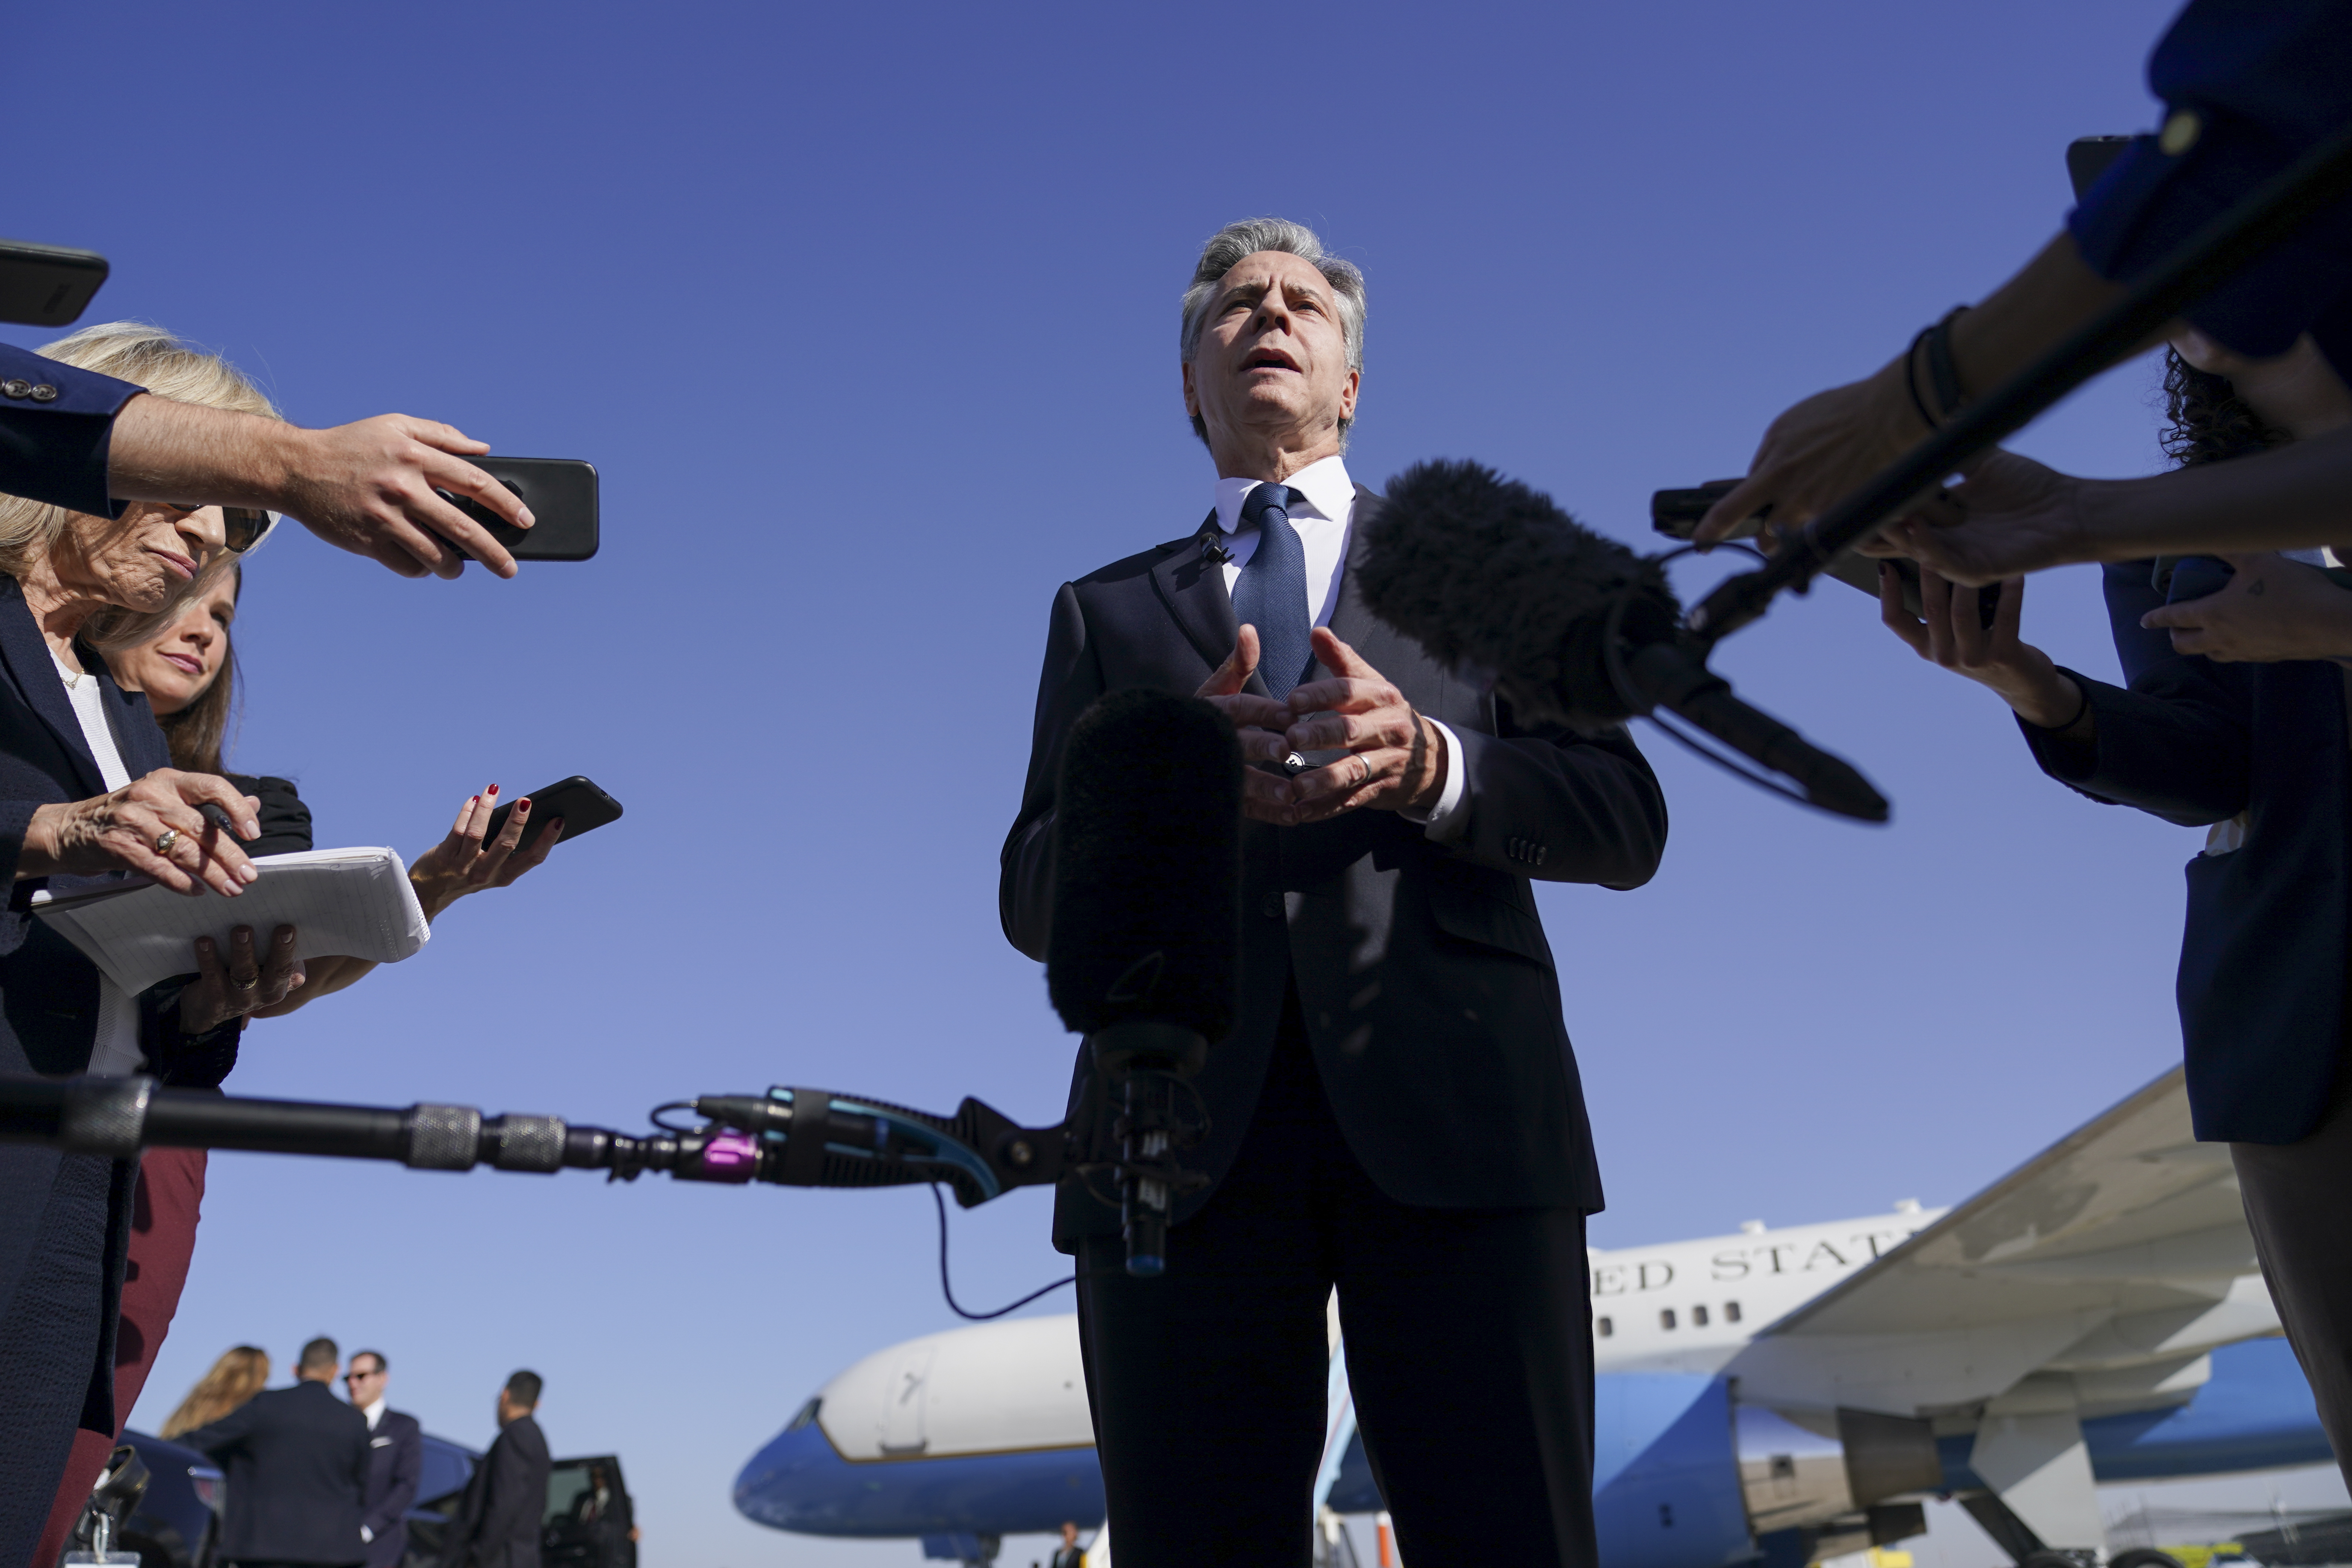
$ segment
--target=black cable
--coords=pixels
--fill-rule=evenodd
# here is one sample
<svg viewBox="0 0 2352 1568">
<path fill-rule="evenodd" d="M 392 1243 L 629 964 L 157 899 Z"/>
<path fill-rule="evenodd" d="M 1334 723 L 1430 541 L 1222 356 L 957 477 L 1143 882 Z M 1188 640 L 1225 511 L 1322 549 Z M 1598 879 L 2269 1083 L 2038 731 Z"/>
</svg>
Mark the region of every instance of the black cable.
<svg viewBox="0 0 2352 1568">
<path fill-rule="evenodd" d="M 950 1309 L 961 1317 L 972 1321 L 985 1321 L 1003 1317 L 1057 1289 L 1076 1283 L 1077 1275 L 1056 1280 L 1002 1308 L 988 1312 L 975 1312 L 965 1310 L 956 1301 L 950 1280 L 948 1218 L 940 1183 L 934 1182 L 929 1184 L 938 1212 L 940 1231 L 940 1272 L 943 1296 Z"/>
<path fill-rule="evenodd" d="M 1620 630 L 1624 614 L 1635 596 L 1631 584 L 1617 594 L 1609 607 L 1601 638 L 1604 669 L 1610 678 L 1620 703 L 1691 752 L 1742 781 L 1828 816 L 1844 816 L 1815 803 L 1807 795 L 1780 784 L 1762 772 L 1701 741 L 1662 715 L 1668 711 L 1634 690 L 1623 665 Z M 1661 568 L 1682 557 L 1698 552 L 1696 545 L 1685 545 L 1654 558 Z M 1769 559 L 1755 547 L 1727 541 L 1717 549 L 1736 550 L 1764 563 Z"/>
<path fill-rule="evenodd" d="M 705 1129 L 683 1127 L 662 1120 L 664 1112 L 675 1110 L 695 1110 L 693 1101 L 681 1100 L 664 1103 L 656 1107 L 648 1115 L 648 1120 L 657 1128 L 674 1134 L 682 1134 L 703 1131 Z M 705 1127 L 710 1126 L 706 1118 Z"/>
</svg>

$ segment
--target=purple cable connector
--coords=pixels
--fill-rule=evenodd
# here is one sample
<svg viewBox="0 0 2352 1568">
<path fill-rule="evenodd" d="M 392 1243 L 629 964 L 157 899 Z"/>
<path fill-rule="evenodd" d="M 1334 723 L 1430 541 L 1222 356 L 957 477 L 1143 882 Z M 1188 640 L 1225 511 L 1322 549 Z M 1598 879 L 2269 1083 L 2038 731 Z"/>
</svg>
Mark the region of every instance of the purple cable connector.
<svg viewBox="0 0 2352 1568">
<path fill-rule="evenodd" d="M 701 1180 L 740 1183 L 751 1181 L 756 1172 L 760 1151 L 760 1141 L 751 1134 L 730 1131 L 710 1138 L 700 1157 Z"/>
</svg>

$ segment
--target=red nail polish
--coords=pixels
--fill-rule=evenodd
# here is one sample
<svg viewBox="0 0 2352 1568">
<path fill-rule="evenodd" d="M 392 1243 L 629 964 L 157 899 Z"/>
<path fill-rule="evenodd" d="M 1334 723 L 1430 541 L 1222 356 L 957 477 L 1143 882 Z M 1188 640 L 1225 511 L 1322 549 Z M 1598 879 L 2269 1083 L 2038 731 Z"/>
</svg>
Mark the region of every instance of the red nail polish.
<svg viewBox="0 0 2352 1568">
<path fill-rule="evenodd" d="M 518 812 L 528 812 L 531 805 L 530 798 L 527 796 L 520 799 L 517 804 Z"/>
<path fill-rule="evenodd" d="M 499 786 L 495 783 L 488 786 L 486 794 L 491 795 L 498 795 Z"/>
</svg>

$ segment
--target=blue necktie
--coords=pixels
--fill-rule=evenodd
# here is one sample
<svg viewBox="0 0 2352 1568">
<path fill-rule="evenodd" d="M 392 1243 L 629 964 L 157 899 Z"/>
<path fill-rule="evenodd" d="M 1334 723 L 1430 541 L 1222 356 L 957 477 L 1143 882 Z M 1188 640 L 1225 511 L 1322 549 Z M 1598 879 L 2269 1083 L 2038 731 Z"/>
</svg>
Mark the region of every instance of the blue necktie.
<svg viewBox="0 0 2352 1568">
<path fill-rule="evenodd" d="M 1248 493 L 1239 514 L 1244 525 L 1255 522 L 1259 535 L 1258 545 L 1237 576 L 1234 597 L 1237 622 L 1256 626 L 1261 643 L 1259 671 L 1268 690 L 1276 700 L 1284 700 L 1303 679 L 1312 660 L 1311 626 L 1303 545 L 1289 520 L 1286 508 L 1306 499 L 1301 493 L 1278 484 L 1262 482 Z"/>
</svg>

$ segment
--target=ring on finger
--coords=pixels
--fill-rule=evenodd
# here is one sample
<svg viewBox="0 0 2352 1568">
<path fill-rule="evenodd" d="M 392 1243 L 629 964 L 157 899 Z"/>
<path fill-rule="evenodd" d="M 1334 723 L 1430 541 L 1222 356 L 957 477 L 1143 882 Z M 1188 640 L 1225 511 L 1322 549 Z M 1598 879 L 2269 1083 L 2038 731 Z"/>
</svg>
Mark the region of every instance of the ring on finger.
<svg viewBox="0 0 2352 1568">
<path fill-rule="evenodd" d="M 248 976 L 241 978 L 233 974 L 229 978 L 229 984 L 232 989 L 240 993 L 250 993 L 257 987 L 259 977 L 257 972 Z"/>
<path fill-rule="evenodd" d="M 168 855 L 173 847 L 178 841 L 181 836 L 175 828 L 166 827 L 155 836 L 153 842 L 154 850 L 159 855 Z"/>
</svg>

